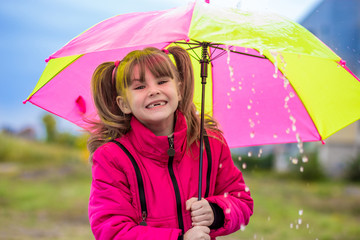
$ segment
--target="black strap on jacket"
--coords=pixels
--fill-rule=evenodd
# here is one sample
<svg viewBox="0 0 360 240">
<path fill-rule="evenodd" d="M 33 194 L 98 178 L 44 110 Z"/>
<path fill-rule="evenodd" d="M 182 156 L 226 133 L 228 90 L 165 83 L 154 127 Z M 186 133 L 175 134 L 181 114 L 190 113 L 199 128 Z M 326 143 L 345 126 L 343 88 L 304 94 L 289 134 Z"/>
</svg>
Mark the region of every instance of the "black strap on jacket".
<svg viewBox="0 0 360 240">
<path fill-rule="evenodd" d="M 144 189 L 144 185 L 142 177 L 139 166 L 138 165 L 131 153 L 127 150 L 125 146 L 119 142 L 115 140 L 110 141 L 118 145 L 126 154 L 130 160 L 133 166 L 135 171 L 138 184 L 140 202 L 143 221 L 139 224 L 142 225 L 146 225 L 147 209 L 146 201 Z M 206 153 L 208 161 L 207 176 L 207 181 L 205 194 L 204 198 L 208 197 L 209 193 L 210 179 L 211 176 L 212 160 L 211 150 L 209 141 L 208 136 L 204 136 L 204 140 Z"/>
</svg>

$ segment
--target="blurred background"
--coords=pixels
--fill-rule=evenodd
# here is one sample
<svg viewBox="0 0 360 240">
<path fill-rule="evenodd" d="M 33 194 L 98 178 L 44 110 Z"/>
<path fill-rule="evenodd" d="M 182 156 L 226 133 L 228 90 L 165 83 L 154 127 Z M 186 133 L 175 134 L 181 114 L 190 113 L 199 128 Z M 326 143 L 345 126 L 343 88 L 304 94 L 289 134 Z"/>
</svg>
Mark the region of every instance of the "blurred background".
<svg viewBox="0 0 360 240">
<path fill-rule="evenodd" d="M 91 176 L 91 169 L 86 148 L 87 134 L 73 125 L 30 104 L 22 105 L 32 90 L 45 67 L 45 59 L 77 35 L 100 21 L 119 14 L 142 11 L 163 10 L 185 4 L 189 1 L 163 0 L 135 1 L 127 2 L 111 0 L 95 1 L 72 0 L 36 1 L 15 0 L 0 2 L 1 59 L 0 118 L 0 239 L 93 239 L 87 218 L 87 206 Z M 271 145 L 246 148 L 232 149 L 233 161 L 242 170 L 255 202 L 255 211 L 249 226 L 223 239 L 359 239 L 360 229 L 360 122 L 355 122 L 326 140 L 326 144 L 316 143 Z M 359 78 L 360 71 L 360 0 L 233 0 L 210 0 L 211 4 L 225 5 L 245 10 L 271 12 L 285 16 L 303 25 L 338 54 Z"/>
</svg>

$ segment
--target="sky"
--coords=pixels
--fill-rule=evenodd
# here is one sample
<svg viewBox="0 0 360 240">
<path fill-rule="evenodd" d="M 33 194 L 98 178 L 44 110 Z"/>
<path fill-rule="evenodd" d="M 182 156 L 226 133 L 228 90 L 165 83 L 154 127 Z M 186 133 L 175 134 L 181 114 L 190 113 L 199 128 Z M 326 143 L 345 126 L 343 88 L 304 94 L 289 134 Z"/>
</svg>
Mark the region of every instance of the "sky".
<svg viewBox="0 0 360 240">
<path fill-rule="evenodd" d="M 97 1 L 87 0 L 13 0 L 11 1 L 0 1 L 0 81 L 0 129 L 5 128 L 19 131 L 27 127 L 34 128 L 38 135 L 42 133 L 41 119 L 47 112 L 29 103 L 25 104 L 22 103 L 32 91 L 46 66 L 45 59 L 66 44 L 70 40 L 97 23 L 113 16 L 124 13 L 163 10 L 187 4 L 189 0 L 140 0 L 130 1 L 108 0 Z M 210 4 L 239 8 L 244 10 L 276 13 L 298 22 L 322 0 L 210 0 Z M 80 129 L 65 120 L 57 118 L 59 130 L 75 132 Z"/>
</svg>

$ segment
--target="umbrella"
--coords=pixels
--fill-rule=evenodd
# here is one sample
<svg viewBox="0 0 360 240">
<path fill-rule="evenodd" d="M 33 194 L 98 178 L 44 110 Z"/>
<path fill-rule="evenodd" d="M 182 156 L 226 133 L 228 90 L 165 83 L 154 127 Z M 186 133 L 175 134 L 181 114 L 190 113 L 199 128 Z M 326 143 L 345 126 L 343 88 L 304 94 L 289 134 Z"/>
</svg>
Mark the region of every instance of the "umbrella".
<svg viewBox="0 0 360 240">
<path fill-rule="evenodd" d="M 75 38 L 47 59 L 47 65 L 37 85 L 26 101 L 31 103 L 70 121 L 83 128 L 88 127 L 83 119 L 96 117 L 96 112 L 91 99 L 90 86 L 91 75 L 96 67 L 103 62 L 121 59 L 130 51 L 151 46 L 161 49 L 175 45 L 180 45 L 187 49 L 192 58 L 195 74 L 199 79 L 195 87 L 194 101 L 202 116 L 206 113 L 214 116 L 218 121 L 230 147 L 238 147 L 282 143 L 313 141 L 320 141 L 346 126 L 358 120 L 360 116 L 360 82 L 346 66 L 343 60 L 302 26 L 280 16 L 245 12 L 235 9 L 214 7 L 210 4 L 195 2 L 185 6 L 168 10 L 119 15 L 101 22 Z"/>
</svg>

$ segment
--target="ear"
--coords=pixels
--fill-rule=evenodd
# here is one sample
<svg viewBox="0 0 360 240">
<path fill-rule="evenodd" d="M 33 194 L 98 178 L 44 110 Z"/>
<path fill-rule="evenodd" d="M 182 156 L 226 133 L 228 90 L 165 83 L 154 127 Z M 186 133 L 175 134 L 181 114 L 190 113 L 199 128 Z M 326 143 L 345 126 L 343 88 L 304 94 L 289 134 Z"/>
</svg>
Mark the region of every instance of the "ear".
<svg viewBox="0 0 360 240">
<path fill-rule="evenodd" d="M 178 81 L 177 86 L 178 100 L 181 101 L 182 99 L 181 91 L 180 90 L 182 85 L 180 81 Z"/>
<path fill-rule="evenodd" d="M 117 104 L 123 113 L 128 114 L 132 113 L 131 109 L 128 104 L 125 98 L 121 96 L 117 96 L 116 100 Z"/>
</svg>

